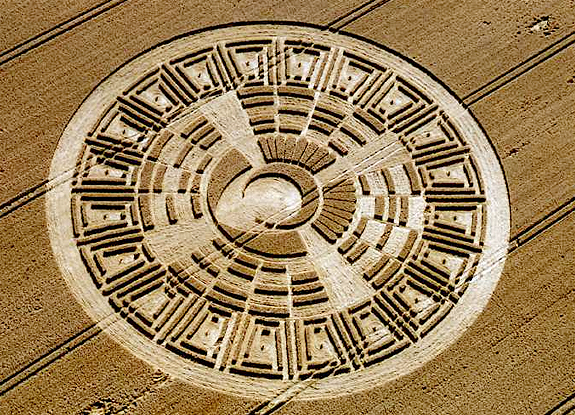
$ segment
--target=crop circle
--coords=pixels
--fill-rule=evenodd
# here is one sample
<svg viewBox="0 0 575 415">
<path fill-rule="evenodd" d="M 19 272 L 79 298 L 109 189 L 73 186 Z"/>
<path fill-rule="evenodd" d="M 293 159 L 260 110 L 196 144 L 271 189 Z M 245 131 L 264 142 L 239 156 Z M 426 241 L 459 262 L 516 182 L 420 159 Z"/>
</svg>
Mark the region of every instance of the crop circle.
<svg viewBox="0 0 575 415">
<path fill-rule="evenodd" d="M 94 89 L 68 123 L 52 161 L 51 178 L 69 174 L 73 177 L 47 194 L 47 213 L 52 246 L 63 275 L 79 301 L 97 322 L 115 320 L 106 330 L 136 355 L 178 377 L 198 385 L 248 397 L 273 397 L 301 380 L 315 384 L 297 395 L 300 400 L 363 391 L 416 369 L 455 341 L 484 308 L 501 274 L 509 233 L 508 197 L 500 164 L 482 129 L 459 101 L 429 74 L 393 52 L 360 39 L 311 27 L 277 24 L 251 24 L 209 30 L 187 35 L 156 47 L 122 66 Z"/>
</svg>

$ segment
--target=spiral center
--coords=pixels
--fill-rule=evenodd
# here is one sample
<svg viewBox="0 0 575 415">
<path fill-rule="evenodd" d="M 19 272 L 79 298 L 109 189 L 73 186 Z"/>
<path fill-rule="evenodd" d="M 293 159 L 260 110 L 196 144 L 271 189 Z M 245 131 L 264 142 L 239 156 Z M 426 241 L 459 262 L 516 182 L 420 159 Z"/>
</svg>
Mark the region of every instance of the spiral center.
<svg viewBox="0 0 575 415">
<path fill-rule="evenodd" d="M 248 222 L 255 223 L 260 223 L 265 222 L 271 224 L 281 223 L 291 216 L 301 208 L 301 196 L 297 188 L 291 183 L 281 178 L 273 177 L 261 177 L 250 183 L 244 191 L 243 203 L 244 211 L 243 213 Z"/>
</svg>

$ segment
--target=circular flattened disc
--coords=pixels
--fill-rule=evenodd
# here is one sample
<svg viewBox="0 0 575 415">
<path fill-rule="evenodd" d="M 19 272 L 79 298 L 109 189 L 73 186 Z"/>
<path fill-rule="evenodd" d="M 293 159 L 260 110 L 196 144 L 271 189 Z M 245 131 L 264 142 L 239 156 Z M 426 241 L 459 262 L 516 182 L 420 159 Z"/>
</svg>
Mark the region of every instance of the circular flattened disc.
<svg viewBox="0 0 575 415">
<path fill-rule="evenodd" d="M 134 354 L 174 375 L 198 385 L 253 398 L 273 397 L 300 381 L 313 382 L 314 388 L 301 388 L 298 400 L 353 392 L 377 385 L 414 370 L 446 348 L 468 327 L 485 306 L 501 274 L 509 233 L 508 199 L 501 167 L 484 133 L 466 109 L 437 81 L 398 55 L 362 40 L 309 27 L 258 24 L 224 28 L 193 34 L 156 47 L 115 71 L 90 94 L 66 127 L 52 162 L 51 176 L 72 178 L 48 193 L 47 213 L 53 250 L 70 287 L 92 317 Z"/>
</svg>

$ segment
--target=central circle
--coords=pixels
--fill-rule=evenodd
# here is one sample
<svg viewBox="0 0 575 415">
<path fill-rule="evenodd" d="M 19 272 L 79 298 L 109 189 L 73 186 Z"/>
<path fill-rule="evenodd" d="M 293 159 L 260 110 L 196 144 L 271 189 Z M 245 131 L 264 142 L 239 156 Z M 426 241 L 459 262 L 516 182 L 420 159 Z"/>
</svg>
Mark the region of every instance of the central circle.
<svg viewBox="0 0 575 415">
<path fill-rule="evenodd" d="M 301 208 L 301 196 L 299 190 L 290 182 L 281 178 L 269 177 L 261 177 L 248 184 L 244 191 L 242 202 L 244 223 L 248 222 L 255 224 L 265 222 L 272 224 L 279 223 L 286 220 Z"/>
</svg>

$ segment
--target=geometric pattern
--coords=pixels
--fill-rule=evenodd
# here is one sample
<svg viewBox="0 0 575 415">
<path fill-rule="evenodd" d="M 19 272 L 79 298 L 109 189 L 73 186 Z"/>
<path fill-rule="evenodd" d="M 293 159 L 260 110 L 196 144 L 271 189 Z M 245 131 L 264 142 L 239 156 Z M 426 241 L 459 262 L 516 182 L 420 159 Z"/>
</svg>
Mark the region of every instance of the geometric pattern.
<svg viewBox="0 0 575 415">
<path fill-rule="evenodd" d="M 486 254 L 507 241 L 504 217 L 501 232 L 495 236 L 487 224 L 506 210 L 506 194 L 492 184 L 501 170 L 481 131 L 460 121 L 469 114 L 443 97 L 443 87 L 426 79 L 409 63 L 378 48 L 369 55 L 359 40 L 306 28 L 261 25 L 212 31 L 208 37 L 190 35 L 191 45 L 168 44 L 139 58 L 146 69 L 113 76 L 94 91 L 91 109 L 75 116 L 64 135 L 76 144 L 58 148 L 54 163 L 74 169 L 73 181 L 59 193 L 59 208 L 47 207 L 55 242 L 61 266 L 73 269 L 64 274 L 89 309 L 108 309 L 126 325 L 123 336 L 138 338 L 128 347 L 145 358 L 147 346 L 162 359 L 177 359 L 179 377 L 230 392 L 249 395 L 249 383 L 269 394 L 295 381 L 333 379 L 329 394 L 346 392 L 350 387 L 339 379 L 349 379 L 357 390 L 376 371 L 433 335 L 448 315 L 459 313 L 458 305 L 483 272 Z M 452 342 L 456 334 L 432 340 L 444 346 Z"/>
</svg>

